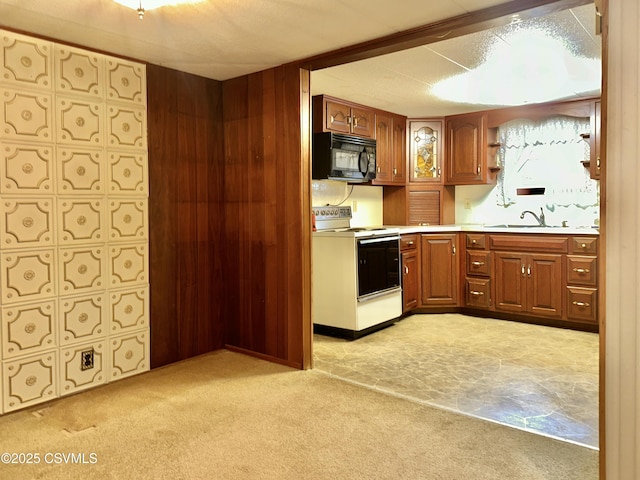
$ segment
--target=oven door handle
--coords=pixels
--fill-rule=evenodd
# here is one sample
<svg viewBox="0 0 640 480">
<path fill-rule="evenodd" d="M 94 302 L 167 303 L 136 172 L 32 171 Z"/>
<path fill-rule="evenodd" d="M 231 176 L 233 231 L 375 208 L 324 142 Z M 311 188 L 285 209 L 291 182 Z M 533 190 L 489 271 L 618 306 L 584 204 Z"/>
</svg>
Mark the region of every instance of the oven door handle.
<svg viewBox="0 0 640 480">
<path fill-rule="evenodd" d="M 401 286 L 396 286 L 388 289 L 383 290 L 372 293 L 366 295 L 360 296 L 357 299 L 358 302 L 364 302 L 395 293 L 401 291 Z"/>
<path fill-rule="evenodd" d="M 393 235 L 395 236 L 384 236 L 362 239 L 358 239 L 358 243 L 361 244 L 368 244 L 384 242 L 395 240 L 399 240 L 401 236 L 397 235 Z"/>
</svg>

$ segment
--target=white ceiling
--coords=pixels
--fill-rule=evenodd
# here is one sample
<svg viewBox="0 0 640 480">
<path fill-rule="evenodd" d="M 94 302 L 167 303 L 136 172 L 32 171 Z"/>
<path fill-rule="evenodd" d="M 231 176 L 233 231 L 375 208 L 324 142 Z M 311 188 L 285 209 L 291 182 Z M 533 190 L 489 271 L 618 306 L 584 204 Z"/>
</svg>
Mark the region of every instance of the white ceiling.
<svg viewBox="0 0 640 480">
<path fill-rule="evenodd" d="M 443 101 L 430 94 L 429 88 L 442 78 L 460 74 L 479 66 L 485 59 L 485 54 L 492 43 L 505 41 L 509 33 L 534 25 L 564 40 L 570 51 L 580 57 L 601 59 L 601 38 L 595 34 L 595 9 L 592 3 L 578 8 L 562 11 L 549 16 L 477 33 L 370 59 L 312 72 L 311 85 L 313 94 L 327 94 L 412 117 L 441 116 L 478 110 L 496 108 L 496 105 L 473 105 Z M 568 98 L 599 95 L 599 89 L 594 89 Z"/>
<path fill-rule="evenodd" d="M 219 80 L 237 77 L 444 19 L 507 2 L 503 0 L 448 0 L 444 1 L 404 0 L 397 2 L 385 0 L 207 0 L 198 4 L 148 10 L 143 20 L 139 20 L 135 11 L 109 0 L 0 0 L 0 25 L 69 43 L 80 45 Z M 468 108 L 430 100 L 420 93 L 439 76 L 475 66 L 482 56 L 485 32 L 471 39 L 457 38 L 404 52 L 312 73 L 312 93 L 324 93 L 411 116 L 424 115 L 441 115 Z M 576 9 L 577 15 L 562 16 L 560 20 L 569 30 L 581 34 L 575 40 L 590 52 L 599 54 L 599 38 L 592 34 L 593 6 L 590 10 Z M 590 33 L 575 27 L 576 22 L 590 29 Z"/>
</svg>

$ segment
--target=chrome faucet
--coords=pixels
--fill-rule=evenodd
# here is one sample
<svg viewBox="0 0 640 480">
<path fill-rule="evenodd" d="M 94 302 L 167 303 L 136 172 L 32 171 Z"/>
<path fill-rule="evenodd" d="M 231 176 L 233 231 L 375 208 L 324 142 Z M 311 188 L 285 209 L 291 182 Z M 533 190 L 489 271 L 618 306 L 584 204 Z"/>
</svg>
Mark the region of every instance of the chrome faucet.
<svg viewBox="0 0 640 480">
<path fill-rule="evenodd" d="M 534 212 L 527 210 L 523 211 L 520 216 L 520 219 L 524 219 L 524 217 L 526 213 L 530 213 L 536 220 L 538 222 L 539 226 L 546 226 L 546 222 L 543 210 L 541 207 L 541 212 L 539 218 Z"/>
</svg>

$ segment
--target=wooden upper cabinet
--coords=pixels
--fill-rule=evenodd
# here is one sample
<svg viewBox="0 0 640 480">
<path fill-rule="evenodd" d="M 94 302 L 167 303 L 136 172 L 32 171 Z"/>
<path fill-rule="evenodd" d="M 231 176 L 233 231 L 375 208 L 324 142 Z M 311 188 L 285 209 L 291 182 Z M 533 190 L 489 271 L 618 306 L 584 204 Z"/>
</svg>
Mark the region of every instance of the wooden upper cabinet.
<svg viewBox="0 0 640 480">
<path fill-rule="evenodd" d="M 405 116 L 395 115 L 392 118 L 392 178 L 395 184 L 405 184 L 407 179 L 406 172 L 407 159 L 406 156 L 406 126 L 407 120 Z"/>
<path fill-rule="evenodd" d="M 408 178 L 410 183 L 434 183 L 441 184 L 443 172 L 443 120 L 438 119 L 434 120 L 410 119 L 408 123 L 408 129 L 409 167 Z"/>
<path fill-rule="evenodd" d="M 485 113 L 473 113 L 446 117 L 446 176 L 445 183 L 456 185 L 483 184 L 489 181 L 489 177 L 487 169 L 487 122 Z"/>
<path fill-rule="evenodd" d="M 604 150 L 602 143 L 602 128 L 601 101 L 597 100 L 592 103 L 590 142 L 590 176 L 594 179 L 600 179 L 601 167 L 603 162 Z"/>
<path fill-rule="evenodd" d="M 392 115 L 378 112 L 376 116 L 376 177 L 373 183 L 380 185 L 388 184 L 392 182 L 392 170 L 393 122 Z"/>
<path fill-rule="evenodd" d="M 357 135 L 369 138 L 375 138 L 375 113 L 374 109 L 344 101 L 330 97 L 320 95 L 313 97 L 313 132 L 320 132 L 325 131 Z"/>
<path fill-rule="evenodd" d="M 406 117 L 396 115 L 388 112 L 376 111 L 376 178 L 372 183 L 376 185 L 404 185 L 406 182 L 406 146 L 405 148 Z"/>
</svg>

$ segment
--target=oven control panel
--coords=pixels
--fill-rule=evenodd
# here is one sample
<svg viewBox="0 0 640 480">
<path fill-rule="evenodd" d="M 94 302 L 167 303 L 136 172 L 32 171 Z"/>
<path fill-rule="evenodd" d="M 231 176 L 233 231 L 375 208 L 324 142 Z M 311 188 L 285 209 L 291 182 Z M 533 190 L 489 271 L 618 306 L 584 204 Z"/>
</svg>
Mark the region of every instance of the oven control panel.
<svg viewBox="0 0 640 480">
<path fill-rule="evenodd" d="M 348 219 L 352 219 L 352 211 L 351 206 L 323 206 L 321 207 L 312 207 L 312 211 L 316 218 L 316 220 L 325 220 Z"/>
</svg>

